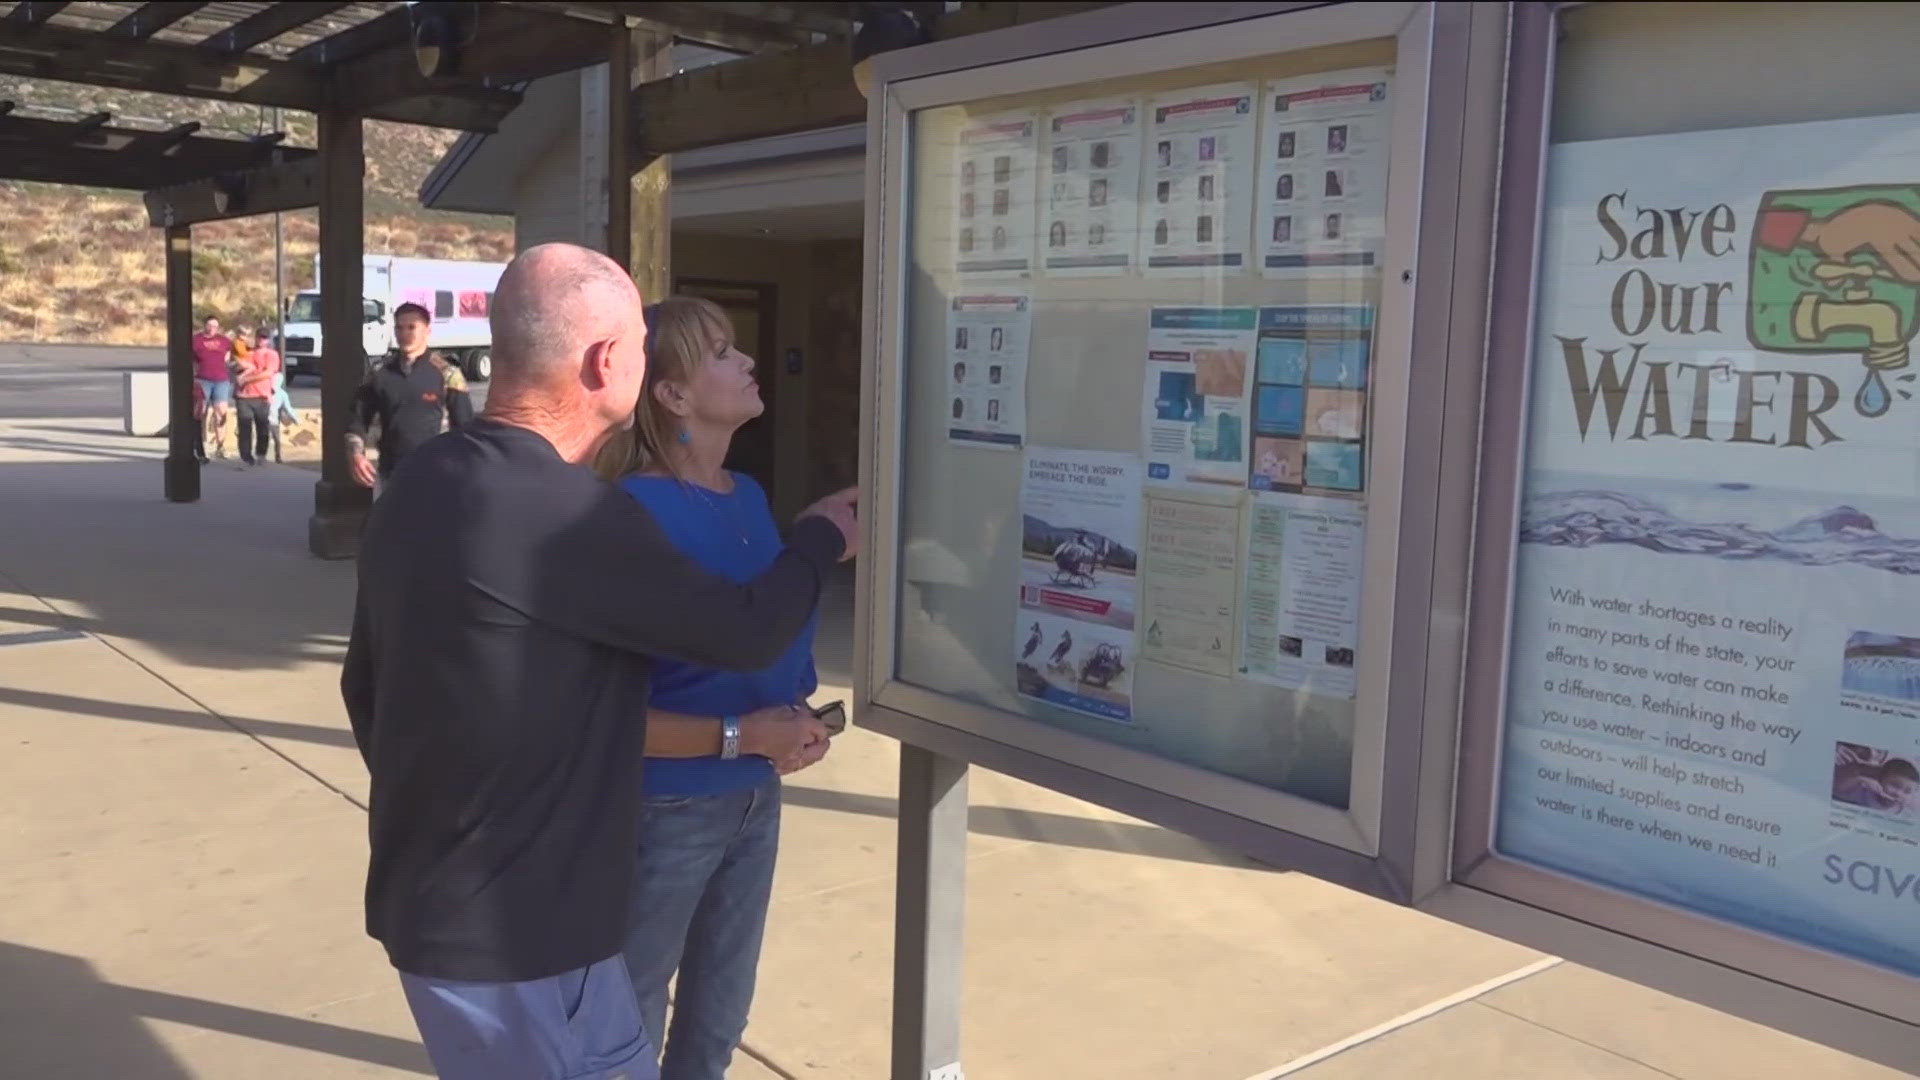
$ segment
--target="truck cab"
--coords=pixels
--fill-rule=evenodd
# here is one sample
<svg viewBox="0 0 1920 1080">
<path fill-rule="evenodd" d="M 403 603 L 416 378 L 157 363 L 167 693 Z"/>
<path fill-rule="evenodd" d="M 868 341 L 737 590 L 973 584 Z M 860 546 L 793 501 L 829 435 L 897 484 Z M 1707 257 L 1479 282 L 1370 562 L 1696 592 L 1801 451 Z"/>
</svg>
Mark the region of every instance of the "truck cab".
<svg viewBox="0 0 1920 1080">
<path fill-rule="evenodd" d="M 296 294 L 290 303 L 282 329 L 284 362 L 289 379 L 305 374 L 320 377 L 323 342 L 320 314 L 320 295 L 317 291 L 307 290 Z M 366 297 L 363 301 L 363 348 L 370 366 L 393 347 L 391 313 L 383 302 Z"/>
</svg>

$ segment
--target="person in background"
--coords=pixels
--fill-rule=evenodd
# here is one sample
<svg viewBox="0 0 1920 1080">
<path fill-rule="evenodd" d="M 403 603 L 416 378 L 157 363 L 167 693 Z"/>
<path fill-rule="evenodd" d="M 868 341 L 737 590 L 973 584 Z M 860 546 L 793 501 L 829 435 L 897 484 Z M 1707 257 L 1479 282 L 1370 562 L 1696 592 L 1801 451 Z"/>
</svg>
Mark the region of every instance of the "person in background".
<svg viewBox="0 0 1920 1080">
<path fill-rule="evenodd" d="M 661 1080 L 722 1080 L 748 1020 L 775 865 L 781 806 L 781 775 L 818 762 L 828 749 L 827 730 L 803 705 L 817 685 L 812 650 L 816 620 L 812 620 L 772 665 L 745 674 L 666 658 L 655 662 L 653 695 L 646 718 L 645 780 L 631 921 L 624 952 L 646 1031 L 665 1035 Z M 723 468 L 735 431 L 764 411 L 752 359 L 736 347 L 727 315 L 708 300 L 677 296 L 647 309 L 647 376 L 632 427 L 607 446 L 598 469 L 645 507 L 669 543 L 707 570 L 739 583 L 751 582 L 779 557 L 783 545 L 765 493 L 752 478 Z M 672 1027 L 666 1029 L 668 983 L 679 972 Z"/>
<path fill-rule="evenodd" d="M 264 462 L 269 440 L 275 444 L 275 460 L 279 459 L 277 430 L 271 416 L 271 404 L 276 380 L 283 371 L 279 352 L 273 348 L 270 334 L 261 333 L 240 365 L 235 395 L 238 418 L 238 449 L 243 462 L 250 466 Z"/>
<path fill-rule="evenodd" d="M 209 316 L 204 319 L 202 332 L 194 335 L 190 342 L 195 358 L 196 385 L 206 404 L 202 433 L 203 439 L 211 437 L 215 456 L 225 458 L 224 439 L 226 421 L 233 398 L 233 386 L 229 364 L 232 353 L 232 341 L 222 331 L 218 317 Z M 203 464 L 207 459 L 204 444 L 198 456 Z"/>
<path fill-rule="evenodd" d="M 808 624 L 833 565 L 858 551 L 857 492 L 843 491 L 802 512 L 779 555 L 746 585 L 712 574 L 676 549 L 650 514 L 587 467 L 610 439 L 631 425 L 646 373 L 642 300 L 624 267 L 574 244 L 542 244 L 519 254 L 501 275 L 490 314 L 496 377 L 484 415 L 418 449 L 372 507 L 359 551 L 353 625 L 341 678 L 343 701 L 370 777 L 366 929 L 386 947 L 436 1073 L 443 1080 L 652 1080 L 659 1075 L 622 955 L 639 846 L 642 764 L 653 657 L 671 656 L 708 667 L 747 672 L 777 662 Z"/>
<path fill-rule="evenodd" d="M 287 385 L 283 356 L 282 362 L 274 375 L 273 390 L 269 406 L 269 416 L 271 423 L 275 463 L 282 462 L 282 429 L 299 424 L 299 417 L 292 404 Z M 270 342 L 275 339 L 273 332 L 263 327 L 260 333 L 261 339 Z"/>
<path fill-rule="evenodd" d="M 473 408 L 460 368 L 429 349 L 430 314 L 422 305 L 410 302 L 399 305 L 394 311 L 395 348 L 371 369 L 356 394 L 346 429 L 350 462 L 355 480 L 368 488 L 391 476 L 408 454 L 446 429 L 459 429 L 473 418 Z M 375 424 L 380 427 L 378 469 L 366 455 L 366 438 Z"/>
</svg>

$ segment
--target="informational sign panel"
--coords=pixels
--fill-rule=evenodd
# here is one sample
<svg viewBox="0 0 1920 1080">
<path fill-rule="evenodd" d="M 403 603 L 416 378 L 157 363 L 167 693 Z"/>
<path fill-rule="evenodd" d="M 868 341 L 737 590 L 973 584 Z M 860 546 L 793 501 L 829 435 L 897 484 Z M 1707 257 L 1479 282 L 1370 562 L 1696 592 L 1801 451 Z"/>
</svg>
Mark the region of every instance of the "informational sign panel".
<svg viewBox="0 0 1920 1080">
<path fill-rule="evenodd" d="M 1920 410 L 1909 346 L 1920 324 L 1920 114 L 1559 144 L 1549 154 L 1533 389 L 1515 584 L 1504 764 L 1495 844 L 1502 853 L 1789 939 L 1920 975 L 1920 940 L 1910 916 L 1920 898 Z"/>
</svg>

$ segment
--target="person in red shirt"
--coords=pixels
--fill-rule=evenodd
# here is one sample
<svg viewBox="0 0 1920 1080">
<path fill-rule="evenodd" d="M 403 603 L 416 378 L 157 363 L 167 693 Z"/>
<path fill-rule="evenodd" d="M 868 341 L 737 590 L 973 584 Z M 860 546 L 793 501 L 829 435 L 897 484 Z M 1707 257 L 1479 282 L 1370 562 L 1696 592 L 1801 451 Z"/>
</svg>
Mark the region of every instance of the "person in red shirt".
<svg viewBox="0 0 1920 1080">
<path fill-rule="evenodd" d="M 273 397 L 276 377 L 281 370 L 282 362 L 279 353 L 272 346 L 271 333 L 259 333 L 255 344 L 241 364 L 235 402 L 238 419 L 238 441 L 240 457 L 248 465 L 263 463 L 274 427 L 270 405 Z"/>
<path fill-rule="evenodd" d="M 228 365 L 232 350 L 232 341 L 222 333 L 219 318 L 208 316 L 204 322 L 202 332 L 194 335 L 191 344 L 195 359 L 195 383 L 206 403 L 206 413 L 204 435 L 211 435 L 215 456 L 224 457 L 224 429 L 235 391 Z M 207 460 L 203 452 L 201 462 Z"/>
</svg>

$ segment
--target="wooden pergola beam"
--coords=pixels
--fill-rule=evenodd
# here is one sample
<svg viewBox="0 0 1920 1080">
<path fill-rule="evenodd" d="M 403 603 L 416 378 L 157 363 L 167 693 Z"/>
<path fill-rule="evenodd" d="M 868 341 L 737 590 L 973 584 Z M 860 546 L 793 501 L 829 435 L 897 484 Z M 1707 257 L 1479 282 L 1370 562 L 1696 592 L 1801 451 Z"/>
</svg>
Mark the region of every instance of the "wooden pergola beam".
<svg viewBox="0 0 1920 1080">
<path fill-rule="evenodd" d="M 348 5 L 344 2 L 302 2 L 298 0 L 282 0 L 264 8 L 206 39 L 202 45 L 228 53 L 243 52 L 324 17 Z"/>
<path fill-rule="evenodd" d="M 146 191 L 157 186 L 251 169 L 274 160 L 289 160 L 311 156 L 311 150 L 279 148 L 271 141 L 197 137 L 198 123 L 186 123 L 164 131 L 111 127 L 106 113 L 97 113 L 81 121 L 63 121 L 10 115 L 0 102 L 0 178 Z"/>
<path fill-rule="evenodd" d="M 200 121 L 189 121 L 175 126 L 163 132 L 159 132 L 131 141 L 123 150 L 128 153 L 156 155 L 169 155 L 183 145 L 203 127 Z"/>
<path fill-rule="evenodd" d="M 22 2 L 17 4 L 7 17 L 9 23 L 17 26 L 30 27 L 42 25 L 53 16 L 69 5 L 65 2 Z"/>
<path fill-rule="evenodd" d="M 407 7 L 400 7 L 353 27 L 323 38 L 291 53 L 287 59 L 296 65 L 315 66 L 338 64 L 410 41 L 412 16 Z"/>
<path fill-rule="evenodd" d="M 757 49 L 769 46 L 806 44 L 812 41 L 815 32 L 804 26 L 759 14 L 741 13 L 728 9 L 747 5 L 662 2 L 612 5 L 626 15 L 641 19 L 687 39 L 716 44 L 732 42 L 734 47 L 749 43 Z"/>
<path fill-rule="evenodd" d="M 204 2 L 173 2 L 169 0 L 158 0 L 145 3 L 104 31 L 107 35 L 138 40 L 144 40 L 161 30 L 207 6 Z"/>
<path fill-rule="evenodd" d="M 844 40 L 832 40 L 698 69 L 635 87 L 632 111 L 640 159 L 698 148 L 860 122 L 866 118 L 867 102 L 853 80 L 850 44 Z M 996 3 L 969 7 L 934 21 L 929 29 L 931 40 L 944 40 L 1107 7 L 1107 3 L 1061 2 L 1057 3 Z"/>
<path fill-rule="evenodd" d="M 312 111 L 323 105 L 324 82 L 313 73 L 292 64 L 247 53 L 221 54 L 194 46 L 158 41 L 129 41 L 113 35 L 53 25 L 24 29 L 11 23 L 0 23 L 0 72 L 95 85 L 268 105 Z"/>
<path fill-rule="evenodd" d="M 481 26 L 474 43 L 460 51 L 460 69 L 451 78 L 431 79 L 421 73 L 411 46 L 386 48 L 331 68 L 329 109 L 406 122 L 471 127 L 406 116 L 406 103 L 426 98 L 450 96 L 473 107 L 499 101 L 502 91 L 460 85 L 458 81 L 483 72 L 492 84 L 521 83 L 604 61 L 613 27 L 592 21 L 563 18 L 514 7 L 481 6 Z"/>
<path fill-rule="evenodd" d="M 151 225 L 166 227 L 195 224 L 270 213 L 307 209 L 319 204 L 319 167 L 317 157 L 310 156 L 291 162 L 259 166 L 225 175 L 147 191 L 144 200 Z"/>
<path fill-rule="evenodd" d="M 49 24 L 28 29 L 0 20 L 0 73 L 317 112 L 344 105 L 372 118 L 472 130 L 492 130 L 520 98 L 512 91 L 460 84 L 429 84 L 419 76 L 410 49 L 387 49 L 327 72 L 306 64 L 246 52 L 224 53 L 199 46 L 157 41 L 130 41 L 110 35 Z M 597 58 L 604 26 L 543 16 L 525 16 L 539 24 L 522 26 L 520 38 L 492 51 L 537 50 L 553 37 L 548 30 L 560 28 L 558 50 L 566 57 L 537 70 L 541 75 L 578 65 L 582 27 Z M 388 15 L 371 21 L 384 24 Z"/>
</svg>

